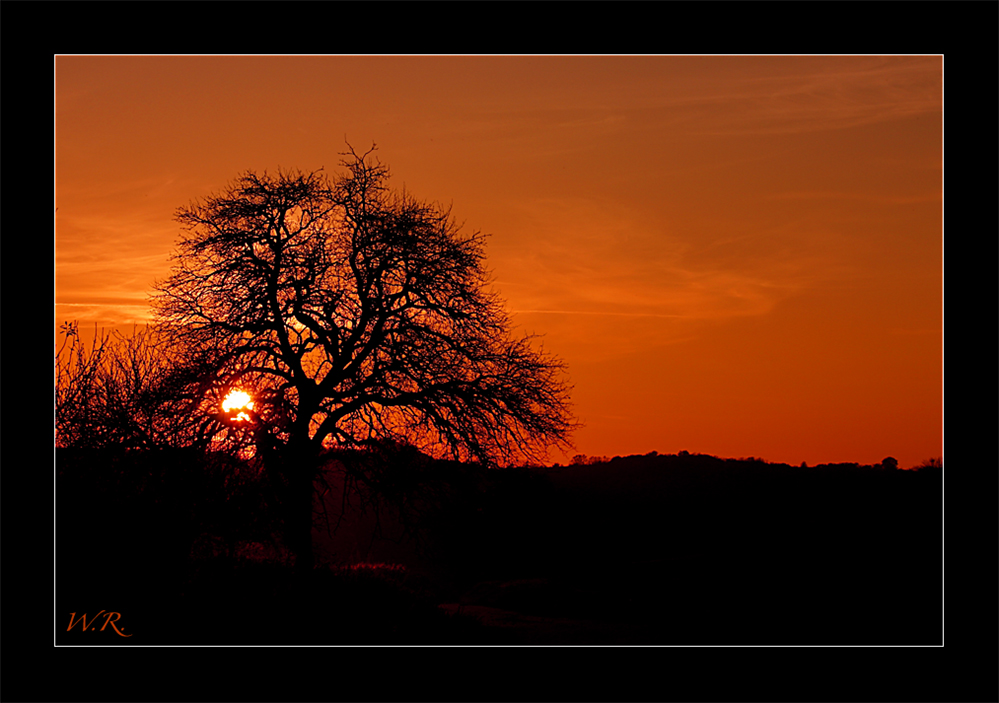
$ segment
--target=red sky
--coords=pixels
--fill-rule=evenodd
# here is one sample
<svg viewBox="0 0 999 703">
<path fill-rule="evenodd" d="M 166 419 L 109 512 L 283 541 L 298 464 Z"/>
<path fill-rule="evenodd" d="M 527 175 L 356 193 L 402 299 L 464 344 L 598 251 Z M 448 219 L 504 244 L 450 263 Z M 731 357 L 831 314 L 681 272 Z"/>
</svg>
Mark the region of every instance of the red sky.
<svg viewBox="0 0 999 703">
<path fill-rule="evenodd" d="M 178 226 L 172 218 L 176 208 L 218 190 L 244 170 L 337 168 L 345 138 L 360 150 L 375 142 L 396 183 L 422 198 L 451 204 L 459 221 L 490 234 L 487 260 L 519 331 L 543 335 L 545 348 L 567 361 L 576 414 L 585 427 L 574 436 L 578 453 L 606 456 L 684 451 L 794 463 L 877 462 L 891 454 L 904 468 L 942 454 L 942 56 L 226 57 L 58 56 L 56 60 L 55 320 L 112 326 L 149 320 L 146 296 L 155 280 L 167 277 Z"/>
</svg>

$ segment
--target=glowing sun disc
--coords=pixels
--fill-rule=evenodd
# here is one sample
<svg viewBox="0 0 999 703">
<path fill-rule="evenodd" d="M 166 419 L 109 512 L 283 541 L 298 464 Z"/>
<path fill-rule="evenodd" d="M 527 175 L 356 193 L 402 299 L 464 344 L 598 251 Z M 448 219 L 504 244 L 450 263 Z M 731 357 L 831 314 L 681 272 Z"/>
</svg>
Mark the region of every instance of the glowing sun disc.
<svg viewBox="0 0 999 703">
<path fill-rule="evenodd" d="M 227 395 L 222 404 L 222 408 L 226 413 L 244 408 L 248 410 L 252 410 L 254 405 L 250 396 L 246 392 L 239 390 L 233 390 Z M 250 416 L 245 413 L 241 412 L 233 419 L 240 420 L 250 420 Z"/>
</svg>

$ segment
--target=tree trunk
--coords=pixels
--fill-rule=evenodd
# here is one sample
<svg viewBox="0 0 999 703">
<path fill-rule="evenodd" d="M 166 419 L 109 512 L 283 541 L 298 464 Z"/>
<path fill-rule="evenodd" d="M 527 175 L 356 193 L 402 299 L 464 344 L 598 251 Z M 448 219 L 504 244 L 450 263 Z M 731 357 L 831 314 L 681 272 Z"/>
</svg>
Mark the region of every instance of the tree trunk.
<svg viewBox="0 0 999 703">
<path fill-rule="evenodd" d="M 287 545 L 294 557 L 294 567 L 296 572 L 305 573 L 311 572 L 314 566 L 314 560 L 312 540 L 314 486 L 318 458 L 308 445 L 290 444 L 282 461 L 284 473 L 287 481 L 287 494 L 285 504 L 285 529 Z"/>
<path fill-rule="evenodd" d="M 288 545 L 294 556 L 294 562 L 295 570 L 299 572 L 310 572 L 313 567 L 312 530 L 312 513 L 313 491 L 312 482 L 304 471 L 300 472 L 296 471 L 296 475 L 291 478 L 289 489 L 289 497 L 286 529 L 287 533 Z"/>
</svg>

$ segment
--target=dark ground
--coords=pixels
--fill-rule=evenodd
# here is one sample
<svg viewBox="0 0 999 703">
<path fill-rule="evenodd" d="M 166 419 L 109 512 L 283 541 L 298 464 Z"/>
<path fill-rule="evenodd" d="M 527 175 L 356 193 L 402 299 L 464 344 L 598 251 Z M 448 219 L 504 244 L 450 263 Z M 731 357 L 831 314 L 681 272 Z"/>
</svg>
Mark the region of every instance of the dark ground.
<svg viewBox="0 0 999 703">
<path fill-rule="evenodd" d="M 849 465 L 806 468 L 697 455 L 626 457 L 599 464 L 547 469 L 483 470 L 461 464 L 400 461 L 377 476 L 387 499 L 378 508 L 378 524 L 387 539 L 373 538 L 376 511 L 351 509 L 332 539 L 321 518 L 314 540 L 321 567 L 308 577 L 297 577 L 287 564 L 264 488 L 233 464 L 211 465 L 184 453 L 120 456 L 61 451 L 57 455 L 56 644 L 387 644 L 938 645 L 942 643 L 941 469 L 906 471 Z M 326 504 L 337 516 L 342 485 L 333 482 Z M 78 623 L 67 632 L 72 615 L 88 614 L 88 632 Z M 420 551 L 403 530 L 407 523 L 422 542 Z M 399 520 L 400 496 L 410 505 Z"/>
</svg>

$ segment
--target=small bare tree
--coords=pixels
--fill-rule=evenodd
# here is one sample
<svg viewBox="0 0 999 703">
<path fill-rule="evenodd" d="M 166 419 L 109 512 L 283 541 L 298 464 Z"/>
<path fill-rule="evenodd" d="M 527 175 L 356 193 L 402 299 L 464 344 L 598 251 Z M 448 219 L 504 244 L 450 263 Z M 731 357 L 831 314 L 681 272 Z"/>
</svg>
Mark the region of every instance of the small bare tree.
<svg viewBox="0 0 999 703">
<path fill-rule="evenodd" d="M 148 450 L 187 448 L 202 450 L 212 448 L 234 453 L 250 442 L 249 434 L 237 424 L 227 422 L 224 413 L 206 412 L 205 390 L 212 385 L 206 375 L 204 358 L 170 347 L 171 337 L 155 326 L 134 327 L 131 335 L 95 328 L 93 338 L 88 345 L 83 342 L 77 322 L 65 322 L 59 332 L 63 338 L 55 357 L 55 411 L 57 447 L 93 449 Z"/>
<path fill-rule="evenodd" d="M 56 443 L 60 447 L 90 448 L 119 447 L 123 449 L 152 448 L 162 440 L 163 427 L 158 425 L 150 392 L 166 368 L 152 345 L 153 334 L 148 328 L 134 329 L 131 336 L 95 329 L 89 348 L 82 341 L 77 322 L 66 322 L 61 327 L 62 342 L 56 355 Z"/>
</svg>

